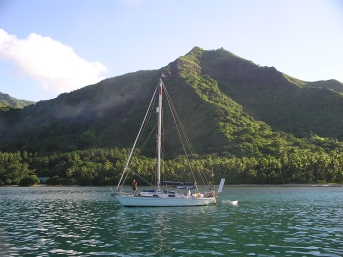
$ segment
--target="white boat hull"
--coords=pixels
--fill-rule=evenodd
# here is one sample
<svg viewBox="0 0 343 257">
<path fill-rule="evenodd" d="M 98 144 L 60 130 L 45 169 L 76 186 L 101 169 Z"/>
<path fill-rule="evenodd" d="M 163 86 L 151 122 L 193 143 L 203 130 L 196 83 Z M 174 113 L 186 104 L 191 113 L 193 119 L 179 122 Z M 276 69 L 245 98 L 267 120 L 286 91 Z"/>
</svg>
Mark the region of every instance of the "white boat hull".
<svg viewBox="0 0 343 257">
<path fill-rule="evenodd" d="M 235 201 L 229 200 L 223 200 L 222 203 L 225 204 L 237 205 L 238 204 L 238 200 L 233 200 Z"/>
<path fill-rule="evenodd" d="M 129 207 L 171 207 L 194 206 L 202 206 L 210 204 L 215 202 L 216 201 L 215 197 L 203 198 L 175 198 L 169 197 L 171 198 L 149 197 L 138 196 L 122 195 L 115 195 L 116 199 L 124 206 Z"/>
<path fill-rule="evenodd" d="M 221 180 L 218 192 L 213 191 L 211 183 L 209 186 L 209 191 L 203 194 L 199 192 L 196 186 L 195 176 L 192 184 L 176 183 L 167 183 L 173 181 L 165 181 L 165 183 L 161 183 L 161 168 L 162 146 L 164 132 L 162 129 L 162 98 L 163 92 L 168 96 L 167 91 L 161 79 L 166 77 L 163 73 L 162 75 L 152 97 L 148 108 L 136 138 L 130 152 L 116 190 L 113 194 L 116 198 L 123 206 L 132 207 L 171 207 L 194 206 L 201 206 L 208 205 L 212 203 L 216 203 L 216 197 L 223 189 L 225 179 Z M 157 120 L 157 132 L 155 140 L 157 157 L 156 176 L 155 185 L 150 185 L 152 188 L 148 190 L 144 190 L 136 195 L 136 191 L 137 185 L 135 180 L 132 181 L 133 194 L 128 194 L 119 190 L 125 183 L 124 174 L 130 171 L 129 164 L 137 143 L 141 138 L 143 129 L 148 122 L 151 113 L 151 108 L 156 104 L 153 104 L 158 94 L 158 107 L 156 108 Z M 180 132 L 180 139 L 189 140 L 179 119 L 177 119 L 176 129 Z M 178 189 L 186 189 L 188 193 L 182 194 L 174 191 L 168 191 L 165 186 L 173 184 Z M 187 142 L 188 147 L 185 147 L 185 154 L 193 156 L 194 152 Z M 171 105 L 170 105 L 173 118 L 174 117 L 178 117 L 175 108 Z M 197 189 L 193 195 L 190 190 L 190 189 Z M 192 167 L 191 162 L 188 162 L 190 170 Z M 169 97 L 167 102 L 171 103 L 170 99 Z"/>
</svg>

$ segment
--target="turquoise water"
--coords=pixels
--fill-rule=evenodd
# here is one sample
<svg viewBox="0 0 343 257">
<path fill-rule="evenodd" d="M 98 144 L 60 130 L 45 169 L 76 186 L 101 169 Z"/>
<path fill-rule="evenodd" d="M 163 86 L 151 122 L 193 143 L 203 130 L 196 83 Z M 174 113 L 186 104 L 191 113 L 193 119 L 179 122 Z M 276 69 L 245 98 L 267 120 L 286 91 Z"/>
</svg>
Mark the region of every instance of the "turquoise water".
<svg viewBox="0 0 343 257">
<path fill-rule="evenodd" d="M 343 187 L 225 187 L 217 206 L 169 208 L 123 208 L 111 197 L 109 187 L 39 187 L 31 188 L 9 187 L 0 188 L 0 256 L 343 256 Z M 221 200 L 239 200 L 238 206 L 223 204 Z"/>
</svg>

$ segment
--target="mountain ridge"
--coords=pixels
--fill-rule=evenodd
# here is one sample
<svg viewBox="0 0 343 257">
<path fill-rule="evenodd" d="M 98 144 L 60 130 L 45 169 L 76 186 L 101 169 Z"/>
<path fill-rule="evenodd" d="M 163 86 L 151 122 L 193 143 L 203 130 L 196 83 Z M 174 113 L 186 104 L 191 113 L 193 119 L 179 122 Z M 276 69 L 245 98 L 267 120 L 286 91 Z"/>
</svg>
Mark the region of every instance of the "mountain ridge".
<svg viewBox="0 0 343 257">
<path fill-rule="evenodd" d="M 69 93 L 60 94 L 56 99 L 39 102 L 22 110 L 15 110 L 0 113 L 1 122 L 0 131 L 4 136 L 1 140 L 1 151 L 24 151 L 43 153 L 61 152 L 103 147 L 130 148 L 137 132 L 151 93 L 155 87 L 158 79 L 163 72 L 168 76 L 165 82 L 171 95 L 175 97 L 181 119 L 185 121 L 185 126 L 191 133 L 191 141 L 199 154 L 217 153 L 222 155 L 249 156 L 275 155 L 292 148 L 315 149 L 324 145 L 312 139 L 316 136 L 328 138 L 335 138 L 340 142 L 343 138 L 340 128 L 343 124 L 341 114 L 343 110 L 341 93 L 327 88 L 336 85 L 336 81 L 305 82 L 289 76 L 278 71 L 273 67 L 261 67 L 222 48 L 208 51 L 195 46 L 190 52 L 158 70 L 134 72 L 111 78 Z M 333 149 L 339 143 L 325 139 L 327 149 Z M 179 149 L 172 141 L 166 142 L 166 146 L 178 153 Z"/>
<path fill-rule="evenodd" d="M 17 99 L 5 93 L 0 92 L 0 108 L 23 108 L 27 106 L 35 104 L 35 102 L 34 101 L 24 100 Z"/>
</svg>

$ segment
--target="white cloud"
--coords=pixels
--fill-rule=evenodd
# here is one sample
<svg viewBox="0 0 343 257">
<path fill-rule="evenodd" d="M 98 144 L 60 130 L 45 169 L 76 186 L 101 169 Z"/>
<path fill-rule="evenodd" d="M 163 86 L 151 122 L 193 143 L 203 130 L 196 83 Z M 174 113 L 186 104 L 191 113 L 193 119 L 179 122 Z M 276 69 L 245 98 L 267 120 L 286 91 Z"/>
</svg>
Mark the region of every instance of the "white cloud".
<svg viewBox="0 0 343 257">
<path fill-rule="evenodd" d="M 6 59 L 14 62 L 19 69 L 21 75 L 28 76 L 40 82 L 44 90 L 55 92 L 68 92 L 99 81 L 105 78 L 103 75 L 107 72 L 107 68 L 102 64 L 98 62 L 89 62 L 78 56 L 70 46 L 63 45 L 62 43 L 54 40 L 49 37 L 44 37 L 38 34 L 32 33 L 25 39 L 17 39 L 15 35 L 10 35 L 2 29 L 0 29 L 0 58 Z"/>
</svg>

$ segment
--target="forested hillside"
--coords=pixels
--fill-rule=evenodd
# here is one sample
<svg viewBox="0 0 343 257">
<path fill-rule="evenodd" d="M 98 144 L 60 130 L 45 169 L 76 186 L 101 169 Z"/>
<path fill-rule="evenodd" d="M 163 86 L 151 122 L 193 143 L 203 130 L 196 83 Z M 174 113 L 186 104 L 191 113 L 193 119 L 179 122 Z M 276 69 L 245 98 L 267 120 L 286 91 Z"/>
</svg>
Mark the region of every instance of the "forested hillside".
<svg viewBox="0 0 343 257">
<path fill-rule="evenodd" d="M 19 100 L 14 98 L 7 94 L 1 93 L 0 91 L 0 108 L 2 111 L 7 110 L 10 108 L 21 108 L 25 107 L 29 105 L 35 104 L 35 102 L 26 100 Z"/>
<path fill-rule="evenodd" d="M 0 148 L 3 158 L 0 164 L 0 178 L 3 184 L 14 184 L 13 170 L 9 165 L 25 166 L 25 174 L 14 176 L 23 178 L 35 174 L 50 176 L 63 183 L 94 184 L 106 184 L 115 183 L 127 155 L 127 148 L 131 147 L 161 73 L 166 73 L 165 84 L 202 165 L 198 168 L 209 170 L 216 168 L 216 178 L 224 176 L 232 183 L 241 183 L 342 182 L 343 101 L 342 83 L 333 80 L 314 82 L 305 82 L 282 73 L 271 67 L 262 67 L 222 49 L 208 51 L 195 47 L 192 51 L 159 70 L 149 71 L 140 71 L 108 79 L 47 101 L 42 101 L 22 109 L 12 109 L 0 112 Z M 167 171 L 171 177 L 177 179 L 176 170 L 181 169 L 182 160 L 179 156 L 182 147 L 171 140 L 166 140 L 164 146 L 173 153 L 170 157 L 166 157 Z M 137 158 L 136 169 L 145 174 L 144 165 L 152 166 L 153 151 L 142 151 L 143 156 Z M 171 135 L 177 131 L 170 130 Z M 170 127 L 167 121 L 165 127 Z"/>
</svg>

